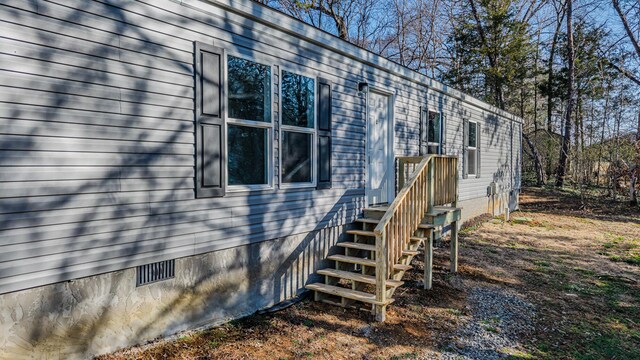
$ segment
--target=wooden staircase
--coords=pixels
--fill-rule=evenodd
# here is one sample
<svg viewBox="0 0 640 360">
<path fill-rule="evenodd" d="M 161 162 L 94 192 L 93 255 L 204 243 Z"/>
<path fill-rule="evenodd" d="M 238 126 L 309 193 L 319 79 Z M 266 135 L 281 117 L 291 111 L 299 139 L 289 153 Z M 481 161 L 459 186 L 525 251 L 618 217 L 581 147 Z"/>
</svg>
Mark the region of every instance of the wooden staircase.
<svg viewBox="0 0 640 360">
<path fill-rule="evenodd" d="M 457 198 L 457 157 L 431 155 L 427 157 L 404 157 L 398 159 L 399 185 L 400 190 L 392 204 L 385 206 L 377 206 L 364 209 L 362 218 L 357 219 L 353 229 L 345 231 L 352 237 L 352 241 L 338 243 L 332 251 L 337 253 L 326 257 L 335 267 L 318 270 L 316 274 L 324 276 L 324 282 L 308 284 L 306 288 L 314 291 L 314 300 L 340 306 L 371 310 L 378 321 L 384 321 L 387 306 L 394 301 L 392 296 L 397 288 L 403 285 L 402 279 L 406 271 L 410 270 L 413 257 L 418 255 L 421 243 L 425 252 L 425 272 L 424 283 L 425 289 L 431 288 L 433 239 L 439 237 L 441 227 L 447 224 L 452 224 L 451 267 L 452 271 L 457 271 L 457 225 L 460 218 L 460 209 L 456 208 Z M 444 196 L 435 194 L 436 191 L 447 191 Z"/>
</svg>

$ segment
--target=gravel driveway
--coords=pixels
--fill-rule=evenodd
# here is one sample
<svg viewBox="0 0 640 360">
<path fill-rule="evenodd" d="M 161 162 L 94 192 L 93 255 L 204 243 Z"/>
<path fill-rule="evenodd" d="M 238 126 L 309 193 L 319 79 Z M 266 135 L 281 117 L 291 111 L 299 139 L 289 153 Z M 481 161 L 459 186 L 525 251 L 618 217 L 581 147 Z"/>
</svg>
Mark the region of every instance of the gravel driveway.
<svg viewBox="0 0 640 360">
<path fill-rule="evenodd" d="M 521 347 L 518 340 L 533 332 L 533 326 L 535 315 L 535 307 L 510 290 L 502 288 L 482 286 L 473 288 L 470 292 L 468 298 L 469 303 L 468 308 L 470 315 L 463 326 L 455 333 L 453 340 L 442 355 L 442 359 L 500 359 L 520 351 Z"/>
</svg>

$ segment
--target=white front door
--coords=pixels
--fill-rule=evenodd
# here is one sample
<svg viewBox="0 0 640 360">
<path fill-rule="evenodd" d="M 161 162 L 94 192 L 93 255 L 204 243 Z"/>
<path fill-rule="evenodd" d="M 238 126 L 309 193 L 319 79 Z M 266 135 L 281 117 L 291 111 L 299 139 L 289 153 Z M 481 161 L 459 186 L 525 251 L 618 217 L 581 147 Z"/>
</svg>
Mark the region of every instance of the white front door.
<svg viewBox="0 0 640 360">
<path fill-rule="evenodd" d="M 369 92 L 368 101 L 367 140 L 367 161 L 368 171 L 366 187 L 366 193 L 368 204 L 372 205 L 392 202 L 394 187 L 393 166 L 390 162 L 391 146 L 391 135 L 392 131 L 391 124 L 391 96 L 373 91 Z"/>
</svg>

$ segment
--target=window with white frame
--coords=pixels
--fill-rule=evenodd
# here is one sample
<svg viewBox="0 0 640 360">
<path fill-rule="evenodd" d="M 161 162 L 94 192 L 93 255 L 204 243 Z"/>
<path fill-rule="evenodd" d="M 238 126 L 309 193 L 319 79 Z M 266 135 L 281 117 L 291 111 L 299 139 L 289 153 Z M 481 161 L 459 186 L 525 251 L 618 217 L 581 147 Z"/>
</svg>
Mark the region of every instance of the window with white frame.
<svg viewBox="0 0 640 360">
<path fill-rule="evenodd" d="M 442 125 L 441 114 L 433 111 L 428 111 L 427 132 L 427 139 L 428 151 L 426 151 L 430 154 L 441 154 L 442 132 Z"/>
<path fill-rule="evenodd" d="M 271 67 L 234 56 L 227 55 L 227 92 L 228 96 L 227 147 L 228 160 L 227 173 L 227 181 L 230 186 L 240 188 L 262 188 L 271 186 L 271 170 L 272 166 L 271 155 L 272 144 L 271 93 Z"/>
<path fill-rule="evenodd" d="M 472 121 L 468 121 L 467 142 L 467 159 L 466 163 L 468 175 L 477 175 L 478 155 L 478 145 L 479 141 L 477 128 L 478 129 L 477 123 Z"/>
<path fill-rule="evenodd" d="M 281 133 L 280 140 L 281 184 L 286 185 L 301 184 L 315 184 L 315 143 L 316 139 L 315 102 L 315 79 L 283 70 L 281 76 L 281 122 L 280 129 Z"/>
</svg>

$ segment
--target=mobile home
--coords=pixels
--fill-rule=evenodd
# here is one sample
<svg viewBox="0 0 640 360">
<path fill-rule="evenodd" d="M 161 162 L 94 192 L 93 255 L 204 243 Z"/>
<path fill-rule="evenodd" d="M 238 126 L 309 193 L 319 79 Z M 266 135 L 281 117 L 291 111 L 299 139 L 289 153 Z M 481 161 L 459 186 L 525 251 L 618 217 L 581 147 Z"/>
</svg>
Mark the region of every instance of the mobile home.
<svg viewBox="0 0 640 360">
<path fill-rule="evenodd" d="M 446 223 L 454 224 L 487 212 L 497 215 L 516 207 L 520 185 L 522 119 L 250 0 L 6 0 L 0 7 L 0 359 L 32 356 L 68 358 L 99 354 L 183 330 L 224 322 L 289 299 L 310 288 L 318 299 L 346 305 L 363 299 L 381 321 L 391 294 L 386 290 L 399 285 L 420 238 L 426 246 Z M 335 278 L 352 277 L 353 289 L 336 290 Z M 363 295 L 366 286 L 377 287 L 370 295 Z M 452 269 L 456 254 L 452 245 Z"/>
</svg>

